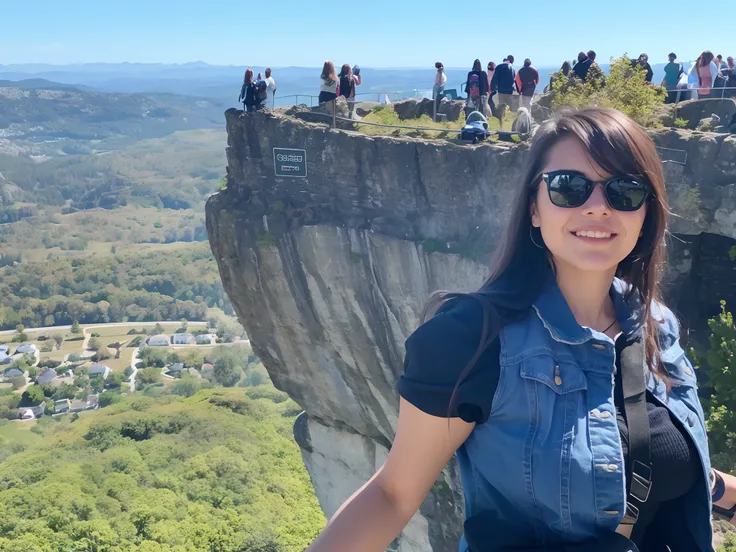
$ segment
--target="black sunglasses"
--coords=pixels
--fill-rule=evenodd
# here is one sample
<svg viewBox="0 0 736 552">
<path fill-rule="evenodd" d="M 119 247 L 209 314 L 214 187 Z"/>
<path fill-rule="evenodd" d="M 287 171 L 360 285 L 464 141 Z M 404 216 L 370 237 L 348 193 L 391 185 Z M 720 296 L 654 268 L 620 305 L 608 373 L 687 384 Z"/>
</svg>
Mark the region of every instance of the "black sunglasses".
<svg viewBox="0 0 736 552">
<path fill-rule="evenodd" d="M 611 208 L 618 211 L 637 211 L 650 196 L 650 190 L 648 185 L 629 177 L 616 177 L 603 181 L 594 181 L 587 178 L 578 172 L 567 170 L 561 170 L 542 174 L 539 181 L 544 180 L 547 185 L 548 193 L 551 202 L 556 206 L 564 208 L 574 208 L 582 206 L 588 200 L 597 184 L 602 183 L 606 200 Z"/>
</svg>

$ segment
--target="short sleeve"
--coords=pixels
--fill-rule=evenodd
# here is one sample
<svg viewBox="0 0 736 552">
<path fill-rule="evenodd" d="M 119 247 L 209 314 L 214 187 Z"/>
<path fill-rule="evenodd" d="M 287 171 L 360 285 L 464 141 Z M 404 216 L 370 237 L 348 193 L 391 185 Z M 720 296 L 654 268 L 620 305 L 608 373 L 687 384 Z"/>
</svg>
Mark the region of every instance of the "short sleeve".
<svg viewBox="0 0 736 552">
<path fill-rule="evenodd" d="M 420 326 L 405 342 L 406 352 L 403 375 L 398 381 L 398 391 L 403 398 L 427 414 L 439 417 L 461 417 L 465 422 L 481 424 L 487 421 L 490 413 L 493 396 L 498 385 L 500 372 L 499 361 L 500 345 L 498 337 L 486 348 L 469 374 L 459 386 L 453 409 L 449 410 L 451 398 L 461 373 L 475 354 L 481 339 L 483 316 L 481 304 L 474 298 L 460 297 L 441 309 L 435 316 Z"/>
</svg>

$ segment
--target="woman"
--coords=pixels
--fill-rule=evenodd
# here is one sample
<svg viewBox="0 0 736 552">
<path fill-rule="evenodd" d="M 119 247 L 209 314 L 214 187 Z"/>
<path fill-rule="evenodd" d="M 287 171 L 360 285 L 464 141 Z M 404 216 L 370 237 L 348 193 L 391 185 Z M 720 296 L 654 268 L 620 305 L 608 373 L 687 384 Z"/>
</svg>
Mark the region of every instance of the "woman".
<svg viewBox="0 0 736 552">
<path fill-rule="evenodd" d="M 436 73 L 434 81 L 432 98 L 434 105 L 434 113 L 436 114 L 439 109 L 439 104 L 442 98 L 447 80 L 447 77 L 444 71 L 444 67 L 442 62 L 435 62 Z"/>
<path fill-rule="evenodd" d="M 727 97 L 736 98 L 736 67 L 734 63 L 734 59 L 731 55 L 727 59 L 726 84 L 725 96 Z"/>
<path fill-rule="evenodd" d="M 489 278 L 477 293 L 441 295 L 444 305 L 406 341 L 405 373 L 399 381 L 400 413 L 395 439 L 387 459 L 377 473 L 340 508 L 308 551 L 377 552 L 384 550 L 417 510 L 445 465 L 456 451 L 464 484 L 466 520 L 460 551 L 559 550 L 561 545 L 611 538 L 624 517 L 629 443 L 623 411 L 619 354 L 637 346 L 646 352 L 646 406 L 650 429 L 651 472 L 646 480 L 635 464 L 636 484 L 649 480 L 648 519 L 638 520 L 633 536 L 643 551 L 712 552 L 710 514 L 712 490 L 723 507 L 736 502 L 735 478 L 724 476 L 711 487 L 707 440 L 694 372 L 678 341 L 678 322 L 658 298 L 668 209 L 661 163 L 651 138 L 628 117 L 612 109 L 592 108 L 548 121 L 536 134 L 506 232 L 497 251 Z"/>
<path fill-rule="evenodd" d="M 241 89 L 238 101 L 244 103 L 244 110 L 248 112 L 252 112 L 256 110 L 256 108 L 259 103 L 256 92 L 254 78 L 254 74 L 252 69 L 248 68 L 245 73 L 244 78 L 244 82 Z"/>
<path fill-rule="evenodd" d="M 318 100 L 320 104 L 331 102 L 336 99 L 338 91 L 338 85 L 339 83 L 333 62 L 327 59 L 324 63 L 320 79 L 320 92 Z"/>
<path fill-rule="evenodd" d="M 493 99 L 497 92 L 495 90 L 491 90 L 491 85 L 496 66 L 495 62 L 490 61 L 487 66 L 487 74 L 489 89 L 488 105 L 491 116 L 495 118 L 495 105 Z"/>
<path fill-rule="evenodd" d="M 359 74 L 354 74 L 349 64 L 343 64 L 339 77 L 340 95 L 345 96 L 349 109 L 349 117 L 353 119 L 353 115 L 355 104 L 356 86 L 361 84 L 362 80 Z"/>
<path fill-rule="evenodd" d="M 488 99 L 488 93 L 490 85 L 487 79 L 487 74 L 482 69 L 482 65 L 479 59 L 475 59 L 472 69 L 467 75 L 466 86 L 465 90 L 467 94 L 466 105 L 466 117 L 473 111 L 478 111 L 485 116 L 487 111 L 485 111 Z"/>
<path fill-rule="evenodd" d="M 559 71 L 556 73 L 551 74 L 550 79 L 549 87 L 545 91 L 545 92 L 553 90 L 553 83 L 556 78 L 564 77 L 565 83 L 569 80 L 572 69 L 571 63 L 568 61 L 564 61 Z"/>
<path fill-rule="evenodd" d="M 697 88 L 698 99 L 706 99 L 711 97 L 712 89 L 719 72 L 719 70 L 714 61 L 715 57 L 712 52 L 705 50 L 697 59 L 691 67 L 688 73 L 688 83 L 690 87 Z"/>
</svg>

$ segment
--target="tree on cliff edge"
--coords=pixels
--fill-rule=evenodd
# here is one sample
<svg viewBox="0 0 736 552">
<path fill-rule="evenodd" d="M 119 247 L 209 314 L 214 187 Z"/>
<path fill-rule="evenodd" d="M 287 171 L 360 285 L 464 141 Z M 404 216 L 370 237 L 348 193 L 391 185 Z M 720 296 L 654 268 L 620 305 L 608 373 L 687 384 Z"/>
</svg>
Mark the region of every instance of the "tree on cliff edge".
<svg viewBox="0 0 736 552">
<path fill-rule="evenodd" d="M 611 59 L 610 73 L 604 82 L 601 78 L 589 78 L 584 82 L 576 78 L 552 78 L 553 97 L 552 106 L 555 111 L 565 107 L 580 108 L 591 106 L 612 107 L 624 113 L 644 127 L 659 126 L 655 110 L 664 103 L 666 92 L 664 88 L 647 83 L 645 71 L 632 67 L 627 54 L 617 59 Z"/>
</svg>

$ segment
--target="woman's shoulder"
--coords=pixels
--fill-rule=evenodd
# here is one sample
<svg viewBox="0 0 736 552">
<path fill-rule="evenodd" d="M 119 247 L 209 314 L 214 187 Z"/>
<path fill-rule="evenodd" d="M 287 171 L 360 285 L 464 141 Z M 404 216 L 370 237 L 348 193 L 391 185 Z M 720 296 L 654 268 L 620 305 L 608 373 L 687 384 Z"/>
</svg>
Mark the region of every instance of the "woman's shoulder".
<svg viewBox="0 0 736 552">
<path fill-rule="evenodd" d="M 476 354 L 483 336 L 484 308 L 478 300 L 471 296 L 460 296 L 452 299 L 440 308 L 435 315 L 417 328 L 406 341 L 406 353 L 404 365 L 404 374 L 399 381 L 399 392 L 401 396 L 428 414 L 447 417 L 452 396 L 461 375 Z M 460 417 L 469 422 L 483 423 L 488 417 L 492 398 L 498 384 L 500 368 L 497 360 L 500 352 L 500 341 L 496 338 L 481 354 L 474 367 L 458 388 L 452 415 Z"/>
</svg>

